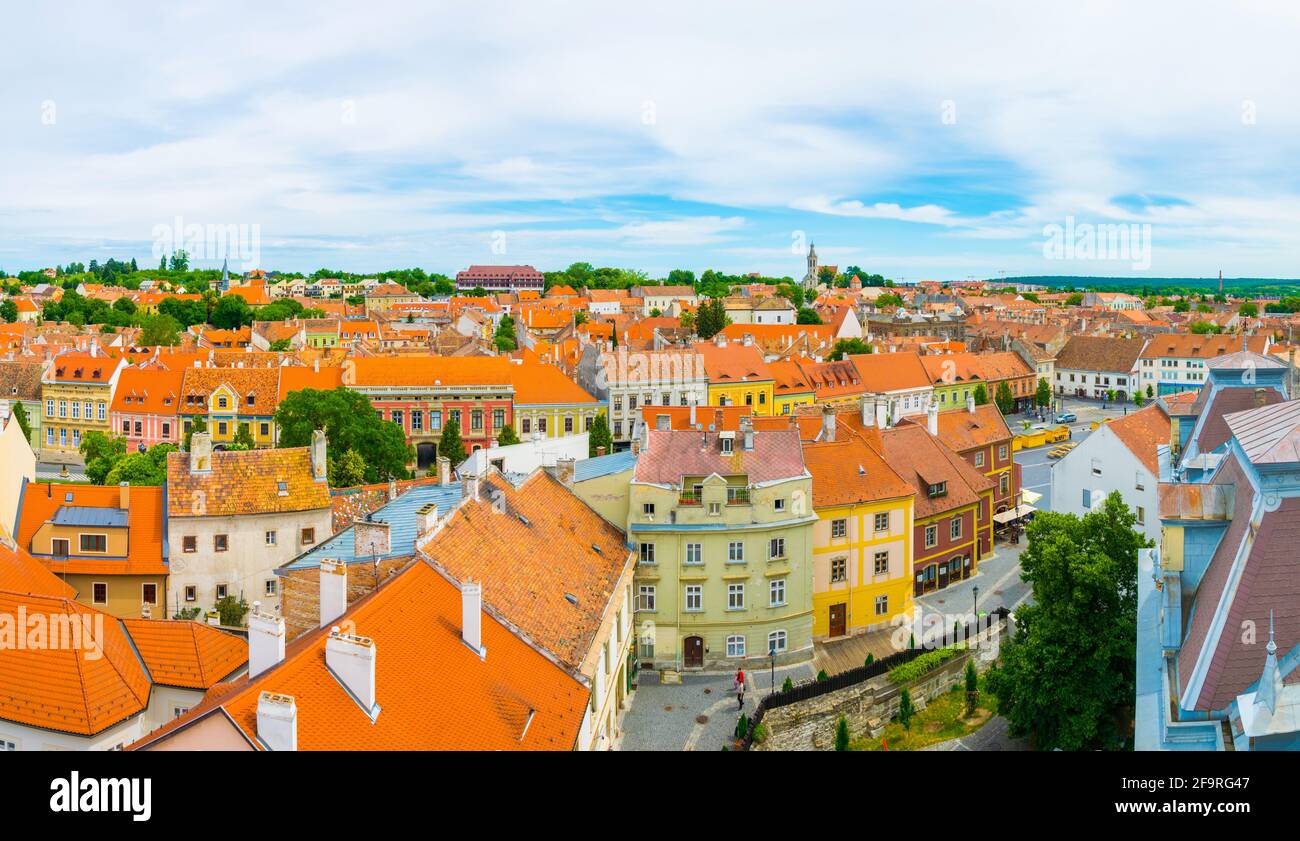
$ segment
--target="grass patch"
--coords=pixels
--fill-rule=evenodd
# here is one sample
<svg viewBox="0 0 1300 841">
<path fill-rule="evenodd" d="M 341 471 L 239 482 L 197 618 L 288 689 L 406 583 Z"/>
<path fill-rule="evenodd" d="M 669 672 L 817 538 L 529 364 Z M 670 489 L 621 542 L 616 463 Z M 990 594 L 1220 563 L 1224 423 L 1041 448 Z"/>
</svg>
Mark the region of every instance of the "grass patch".
<svg viewBox="0 0 1300 841">
<path fill-rule="evenodd" d="M 887 742 L 889 751 L 916 750 L 940 742 L 962 737 L 977 730 L 997 713 L 997 699 L 987 688 L 985 675 L 979 677 L 979 699 L 975 716 L 970 719 L 964 719 L 966 700 L 963 684 L 958 683 L 954 689 L 930 701 L 924 710 L 914 715 L 910 730 L 906 730 L 895 720 L 887 724 L 881 738 L 865 737 L 853 740 L 849 749 L 857 751 L 883 751 L 882 739 Z"/>
</svg>

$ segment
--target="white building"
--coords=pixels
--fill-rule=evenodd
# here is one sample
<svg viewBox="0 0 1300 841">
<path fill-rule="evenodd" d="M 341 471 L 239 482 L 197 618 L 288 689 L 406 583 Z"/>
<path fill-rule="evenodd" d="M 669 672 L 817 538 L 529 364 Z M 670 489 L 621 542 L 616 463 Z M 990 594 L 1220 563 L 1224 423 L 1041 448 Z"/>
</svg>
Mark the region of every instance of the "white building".
<svg viewBox="0 0 1300 841">
<path fill-rule="evenodd" d="M 702 355 L 692 348 L 651 351 L 628 351 L 624 348 L 602 352 L 594 345 L 588 345 L 578 365 L 576 381 L 587 391 L 607 403 L 610 428 L 614 447 L 630 445 L 637 424 L 641 417 L 641 407 L 648 405 L 669 406 L 707 405 L 709 380 Z"/>
<path fill-rule="evenodd" d="M 1056 395 L 1106 399 L 1112 391 L 1117 401 L 1128 402 L 1135 389 L 1139 388 L 1139 358 L 1148 340 L 1141 338 L 1096 337 L 1076 335 L 1069 339 L 1058 355 L 1054 364 L 1052 390 Z"/>
<path fill-rule="evenodd" d="M 1139 358 L 1139 383 L 1144 393 L 1154 397 L 1197 389 L 1205 385 L 1208 375 L 1206 363 L 1214 358 L 1243 350 L 1243 338 L 1229 335 L 1167 334 L 1152 337 Z M 1245 350 L 1265 356 L 1272 343 L 1270 335 L 1257 335 L 1244 338 Z"/>
</svg>

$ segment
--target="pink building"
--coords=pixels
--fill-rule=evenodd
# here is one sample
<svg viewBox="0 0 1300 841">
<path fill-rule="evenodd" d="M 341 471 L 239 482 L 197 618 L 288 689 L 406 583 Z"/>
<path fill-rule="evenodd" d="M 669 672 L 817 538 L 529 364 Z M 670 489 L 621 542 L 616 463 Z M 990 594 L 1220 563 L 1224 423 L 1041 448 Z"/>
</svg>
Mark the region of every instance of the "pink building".
<svg viewBox="0 0 1300 841">
<path fill-rule="evenodd" d="M 110 409 L 110 427 L 112 434 L 126 438 L 129 450 L 137 450 L 142 445 L 146 448 L 162 443 L 181 444 L 181 425 L 177 417 L 184 369 L 170 370 L 160 366 L 137 367 L 133 366 L 122 370 Z"/>
</svg>

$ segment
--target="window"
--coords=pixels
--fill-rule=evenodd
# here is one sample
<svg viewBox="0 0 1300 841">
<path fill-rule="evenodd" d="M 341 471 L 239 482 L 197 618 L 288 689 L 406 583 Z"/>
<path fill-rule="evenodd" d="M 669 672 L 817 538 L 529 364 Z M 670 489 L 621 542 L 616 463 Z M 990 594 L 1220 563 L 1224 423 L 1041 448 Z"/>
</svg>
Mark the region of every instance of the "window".
<svg viewBox="0 0 1300 841">
<path fill-rule="evenodd" d="M 880 595 L 875 598 L 874 607 L 875 615 L 880 616 L 888 614 L 888 595 Z"/>
<path fill-rule="evenodd" d="M 12 752 L 16 751 L 16 743 L 5 740 L 0 740 L 0 752 Z"/>
<path fill-rule="evenodd" d="M 742 635 L 729 635 L 726 640 L 726 645 L 727 657 L 731 658 L 746 657 L 746 638 Z"/>
<path fill-rule="evenodd" d="M 703 610 L 702 601 L 702 585 L 687 585 L 685 588 L 685 603 L 684 610 L 688 612 L 698 612 Z"/>
<path fill-rule="evenodd" d="M 925 527 L 924 538 L 924 543 L 927 548 L 937 546 L 937 526 L 933 525 L 928 525 Z"/>
<path fill-rule="evenodd" d="M 999 476 L 999 493 L 1005 495 L 1009 490 L 1009 474 L 1004 473 Z"/>
<path fill-rule="evenodd" d="M 218 584 L 216 587 L 216 599 L 219 601 L 228 595 L 228 585 L 224 584 Z"/>
<path fill-rule="evenodd" d="M 101 421 L 105 420 L 106 416 L 106 404 L 103 402 L 99 402 L 97 405 L 97 420 Z"/>
<path fill-rule="evenodd" d="M 1100 459 L 1091 459 L 1091 472 L 1093 476 L 1102 476 L 1102 468 Z"/>
<path fill-rule="evenodd" d="M 217 425 L 217 433 L 221 436 L 225 436 L 228 432 L 228 424 L 225 422 L 219 422 Z"/>
<path fill-rule="evenodd" d="M 640 585 L 638 591 L 637 610 L 642 611 L 656 611 L 656 587 L 653 585 Z"/>
<path fill-rule="evenodd" d="M 950 536 L 952 540 L 956 540 L 962 537 L 962 521 L 961 517 L 954 517 L 951 522 L 950 529 Z"/>
<path fill-rule="evenodd" d="M 72 419 L 80 419 L 80 404 L 76 400 L 71 403 L 72 414 L 71 415 Z"/>
<path fill-rule="evenodd" d="M 875 552 L 873 558 L 873 574 L 878 575 L 884 575 L 888 574 L 889 566 L 889 555 L 888 551 Z"/>
<path fill-rule="evenodd" d="M 173 718 L 178 718 L 187 713 L 190 708 L 186 707 L 179 706 L 175 706 L 173 709 Z"/>
<path fill-rule="evenodd" d="M 728 548 L 728 562 L 744 562 L 745 558 L 743 541 L 730 541 Z"/>
<path fill-rule="evenodd" d="M 721 453 L 728 456 L 734 452 L 734 444 L 732 439 L 728 438 L 721 438 Z"/>
<path fill-rule="evenodd" d="M 781 653 L 787 650 L 788 639 L 787 632 L 783 630 L 779 630 L 770 633 L 768 636 L 768 649 L 770 653 Z"/>
<path fill-rule="evenodd" d="M 1082 489 L 1082 508 L 1090 510 L 1091 508 L 1091 489 Z"/>
<path fill-rule="evenodd" d="M 492 421 L 494 429 L 499 429 L 505 426 L 505 409 L 495 409 L 493 412 Z"/>
<path fill-rule="evenodd" d="M 228 548 L 228 536 L 224 534 L 214 535 L 214 552 L 225 552 Z"/>
<path fill-rule="evenodd" d="M 847 532 L 847 519 L 834 519 L 831 524 L 831 538 L 842 538 L 846 536 Z"/>
<path fill-rule="evenodd" d="M 715 502 L 710 502 L 708 505 L 708 516 L 721 516 L 721 503 Z"/>
<path fill-rule="evenodd" d="M 123 419 L 122 424 L 122 435 L 129 435 L 131 430 L 131 424 L 130 420 Z"/>
<path fill-rule="evenodd" d="M 63 400 L 59 400 L 58 405 L 58 416 L 61 418 L 67 418 L 67 401 Z"/>
<path fill-rule="evenodd" d="M 107 583 L 103 582 L 95 582 L 92 586 L 92 600 L 94 604 L 107 604 Z"/>
<path fill-rule="evenodd" d="M 170 422 L 163 422 L 161 425 L 161 437 L 165 439 L 170 438 L 171 429 Z"/>
<path fill-rule="evenodd" d="M 937 497 L 946 495 L 946 481 L 935 483 L 928 485 L 928 496 L 933 497 Z"/>
<path fill-rule="evenodd" d="M 196 586 L 192 585 L 187 585 L 184 589 L 184 600 L 187 602 L 192 602 L 197 600 Z"/>
<path fill-rule="evenodd" d="M 685 564 L 691 564 L 698 565 L 703 563 L 702 552 L 702 543 L 686 543 L 686 553 Z"/>
<path fill-rule="evenodd" d="M 182 540 L 183 552 L 188 553 L 193 553 L 197 551 L 197 540 L 195 536 L 184 536 Z"/>
<path fill-rule="evenodd" d="M 1145 525 L 1145 509 L 1141 506 L 1137 506 L 1135 510 L 1136 524 L 1143 526 Z"/>
<path fill-rule="evenodd" d="M 271 578 L 273 579 L 266 579 L 264 583 L 264 595 L 272 597 L 276 596 L 278 591 L 278 586 L 277 579 Z"/>
<path fill-rule="evenodd" d="M 70 553 L 70 542 L 66 539 L 60 539 L 56 538 L 51 540 L 51 553 L 57 557 L 67 557 Z"/>
<path fill-rule="evenodd" d="M 564 417 L 564 433 L 572 433 L 574 430 L 574 419 L 571 417 Z"/>
<path fill-rule="evenodd" d="M 547 433 L 547 421 L 546 417 L 539 417 L 537 420 L 537 431 L 543 433 Z"/>
<path fill-rule="evenodd" d="M 315 543 L 315 533 L 314 528 L 303 528 L 301 531 L 301 545 L 311 545 Z"/>
<path fill-rule="evenodd" d="M 785 557 L 785 538 L 772 538 L 769 542 L 769 559 L 777 559 Z"/>
<path fill-rule="evenodd" d="M 476 410 L 471 411 L 471 429 L 474 431 L 483 431 L 484 414 L 482 410 Z"/>
<path fill-rule="evenodd" d="M 622 411 L 622 400 L 621 396 L 615 396 L 612 401 L 612 406 L 613 410 L 618 411 Z"/>
<path fill-rule="evenodd" d="M 54 417 L 54 409 L 55 401 L 52 399 L 48 399 L 46 402 L 46 417 Z"/>
<path fill-rule="evenodd" d="M 655 551 L 655 543 L 640 543 L 640 562 L 644 564 L 656 564 Z"/>
<path fill-rule="evenodd" d="M 399 426 L 404 426 L 404 412 L 401 410 L 391 410 L 390 417 L 391 421 Z"/>
<path fill-rule="evenodd" d="M 146 583 L 142 585 L 142 603 L 149 605 L 157 605 L 157 585 L 153 583 Z"/>
<path fill-rule="evenodd" d="M 999 461 L 1005 461 L 1008 456 L 1008 446 L 1004 444 L 999 446 L 998 451 L 998 457 Z"/>
<path fill-rule="evenodd" d="M 521 430 L 523 434 L 531 434 L 531 418 L 523 418 L 521 422 Z"/>
<path fill-rule="evenodd" d="M 643 517 L 652 518 L 655 516 L 656 509 L 654 503 L 643 503 Z"/>
<path fill-rule="evenodd" d="M 1141 473 L 1137 472 L 1135 475 L 1135 489 L 1138 491 L 1144 491 L 1144 481 Z"/>
<path fill-rule="evenodd" d="M 984 451 L 980 450 L 975 453 L 974 458 L 974 467 L 980 468 L 984 466 L 985 459 L 984 456 Z"/>
<path fill-rule="evenodd" d="M 272 547 L 277 544 L 277 530 L 266 530 L 264 537 L 265 546 Z"/>
<path fill-rule="evenodd" d="M 769 582 L 769 607 L 777 607 L 785 605 L 786 601 L 786 580 L 782 578 L 780 579 L 774 579 Z"/>
<path fill-rule="evenodd" d="M 102 534 L 81 534 L 79 537 L 79 546 L 81 552 L 85 552 L 102 553 L 107 551 L 106 539 L 106 535 Z"/>
<path fill-rule="evenodd" d="M 728 585 L 728 610 L 743 610 L 745 606 L 744 590 L 745 586 L 743 583 L 732 583 Z"/>
<path fill-rule="evenodd" d="M 783 512 L 786 507 L 786 502 L 785 498 L 778 498 L 774 500 L 774 510 L 778 512 Z"/>
</svg>

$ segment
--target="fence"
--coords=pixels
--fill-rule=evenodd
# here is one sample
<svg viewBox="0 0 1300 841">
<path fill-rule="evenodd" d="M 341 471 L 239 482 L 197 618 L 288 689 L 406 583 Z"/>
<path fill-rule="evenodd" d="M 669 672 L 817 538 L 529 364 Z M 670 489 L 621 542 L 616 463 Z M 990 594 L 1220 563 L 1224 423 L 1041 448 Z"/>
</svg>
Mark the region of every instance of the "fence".
<svg viewBox="0 0 1300 841">
<path fill-rule="evenodd" d="M 879 677 L 929 651 L 945 648 L 971 639 L 994 625 L 993 617 L 997 617 L 997 622 L 1005 622 L 1011 611 L 1005 607 L 999 607 L 981 620 L 976 620 L 975 627 L 969 622 L 963 627 L 959 636 L 954 629 L 945 629 L 941 644 L 937 639 L 931 648 L 912 648 L 901 651 L 866 665 L 831 675 L 827 679 L 803 682 L 786 690 L 774 692 L 760 699 L 749 723 L 749 728 L 741 744 L 741 750 L 749 751 L 756 732 L 767 710 L 805 701 Z"/>
</svg>

